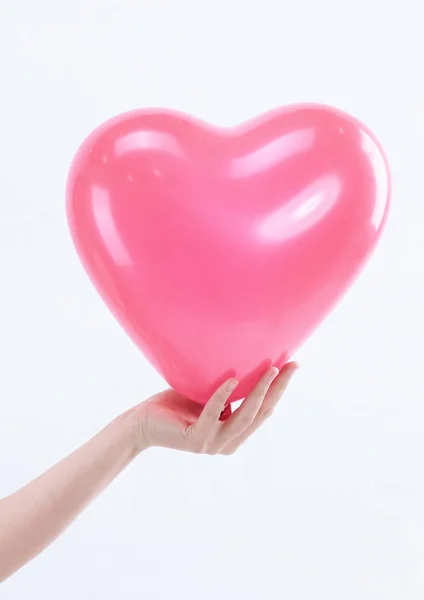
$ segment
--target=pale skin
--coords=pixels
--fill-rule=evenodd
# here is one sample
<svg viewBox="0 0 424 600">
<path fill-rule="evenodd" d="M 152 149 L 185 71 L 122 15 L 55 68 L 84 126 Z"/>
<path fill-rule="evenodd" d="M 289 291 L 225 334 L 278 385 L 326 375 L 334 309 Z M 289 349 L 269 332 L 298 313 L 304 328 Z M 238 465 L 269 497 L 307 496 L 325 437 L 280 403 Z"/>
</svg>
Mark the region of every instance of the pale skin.
<svg viewBox="0 0 424 600">
<path fill-rule="evenodd" d="M 128 411 L 113 421 L 88 442 L 43 474 L 13 494 L 0 500 L 0 583 L 49 546 L 72 522 L 116 477 L 139 454 L 152 447 L 164 447 L 193 453 L 230 455 L 234 453 L 263 423 L 272 414 L 297 367 L 296 363 L 289 363 L 280 372 L 275 368 L 270 368 L 257 385 L 238 408 L 224 421 L 220 419 L 231 395 L 239 383 L 235 380 L 228 380 L 215 393 L 204 408 L 182 397 L 171 389 L 160 393 Z"/>
</svg>

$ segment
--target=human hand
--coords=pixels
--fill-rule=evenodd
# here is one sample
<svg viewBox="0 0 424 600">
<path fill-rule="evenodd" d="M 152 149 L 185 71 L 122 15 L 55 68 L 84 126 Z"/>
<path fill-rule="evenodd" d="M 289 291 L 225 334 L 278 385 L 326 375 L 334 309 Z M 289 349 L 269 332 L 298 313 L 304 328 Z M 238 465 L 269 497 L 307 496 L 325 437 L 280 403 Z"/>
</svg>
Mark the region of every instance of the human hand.
<svg viewBox="0 0 424 600">
<path fill-rule="evenodd" d="M 136 449 L 141 450 L 152 446 L 164 447 L 196 453 L 232 455 L 260 426 L 272 413 L 283 394 L 292 376 L 297 369 L 297 363 L 288 363 L 280 372 L 274 367 L 268 370 L 253 390 L 233 413 L 225 405 L 239 382 L 231 379 L 224 383 L 214 394 L 204 408 L 198 404 L 187 399 L 172 390 L 159 393 L 130 411 L 132 422 L 134 426 Z M 223 412 L 228 412 L 229 417 L 225 421 L 221 420 Z"/>
</svg>

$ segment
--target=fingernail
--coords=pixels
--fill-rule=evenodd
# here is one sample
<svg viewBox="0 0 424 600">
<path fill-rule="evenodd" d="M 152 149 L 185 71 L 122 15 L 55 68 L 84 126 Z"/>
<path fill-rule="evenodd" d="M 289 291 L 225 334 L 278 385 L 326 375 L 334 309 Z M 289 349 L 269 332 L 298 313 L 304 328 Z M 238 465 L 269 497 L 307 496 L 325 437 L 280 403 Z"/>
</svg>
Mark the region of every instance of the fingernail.
<svg viewBox="0 0 424 600">
<path fill-rule="evenodd" d="M 231 379 L 227 384 L 227 390 L 229 393 L 233 392 L 236 388 L 238 384 L 238 380 L 234 379 Z"/>
<path fill-rule="evenodd" d="M 289 371 L 289 376 L 292 377 L 299 368 L 299 367 L 298 363 L 292 363 L 292 364 Z"/>
<path fill-rule="evenodd" d="M 269 372 L 268 375 L 268 382 L 270 383 L 278 376 L 279 372 L 278 368 L 274 367 L 272 367 Z"/>
</svg>

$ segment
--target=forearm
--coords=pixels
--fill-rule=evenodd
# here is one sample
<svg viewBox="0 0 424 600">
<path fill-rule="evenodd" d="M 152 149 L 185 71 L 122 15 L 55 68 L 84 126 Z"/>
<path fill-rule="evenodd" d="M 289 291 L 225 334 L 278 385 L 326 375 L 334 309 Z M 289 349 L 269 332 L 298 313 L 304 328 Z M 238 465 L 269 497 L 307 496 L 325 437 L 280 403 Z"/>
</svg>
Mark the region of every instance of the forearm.
<svg viewBox="0 0 424 600">
<path fill-rule="evenodd" d="M 124 416 L 114 421 L 88 442 L 45 473 L 12 495 L 0 501 L 0 582 L 6 578 L 38 554 L 59 536 L 78 515 L 131 461 L 140 450 L 135 450 L 130 421 Z"/>
</svg>

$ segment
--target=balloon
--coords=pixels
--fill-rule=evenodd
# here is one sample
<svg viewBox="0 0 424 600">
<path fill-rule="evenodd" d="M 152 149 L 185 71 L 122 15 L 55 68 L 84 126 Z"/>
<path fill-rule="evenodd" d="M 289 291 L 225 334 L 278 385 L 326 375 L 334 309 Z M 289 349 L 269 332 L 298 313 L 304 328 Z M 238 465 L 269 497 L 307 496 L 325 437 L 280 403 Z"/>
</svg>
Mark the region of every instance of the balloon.
<svg viewBox="0 0 424 600">
<path fill-rule="evenodd" d="M 362 123 L 336 109 L 318 105 L 297 105 L 278 109 L 235 128 L 221 129 L 182 114 L 164 110 L 140 110 L 121 115 L 100 126 L 83 142 L 72 164 L 67 184 L 67 214 L 74 243 L 88 273 L 109 308 L 146 357 L 176 391 L 202 404 L 227 377 L 238 377 L 240 384 L 231 400 L 242 399 L 271 363 L 281 368 L 331 310 L 364 265 L 381 234 L 389 206 L 390 182 L 388 165 L 378 141 Z"/>
</svg>

